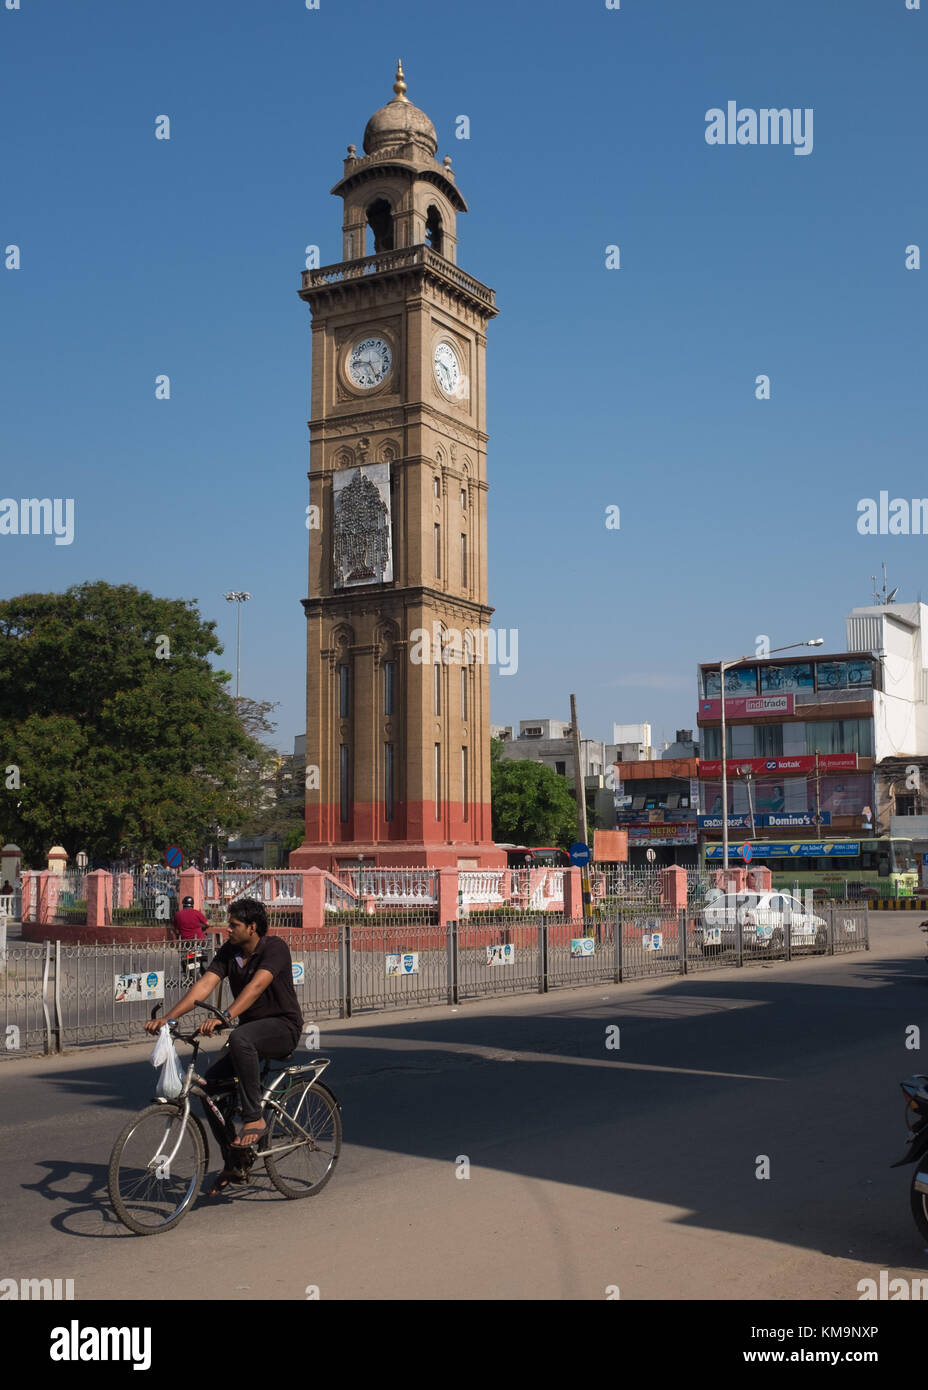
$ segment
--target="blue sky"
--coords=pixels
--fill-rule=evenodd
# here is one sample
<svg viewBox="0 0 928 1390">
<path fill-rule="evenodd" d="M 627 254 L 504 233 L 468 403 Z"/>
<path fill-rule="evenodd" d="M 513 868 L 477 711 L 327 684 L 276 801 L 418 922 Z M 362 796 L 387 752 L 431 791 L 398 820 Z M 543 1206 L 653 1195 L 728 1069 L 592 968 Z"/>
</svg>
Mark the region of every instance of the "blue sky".
<svg viewBox="0 0 928 1390">
<path fill-rule="evenodd" d="M 842 650 L 844 612 L 870 599 L 881 560 L 904 601 L 923 592 L 928 537 L 857 535 L 859 498 L 925 495 L 925 272 L 904 269 L 905 246 L 928 243 L 924 153 L 928 8 L 910 12 L 900 0 L 781 0 L 775 7 L 737 0 L 624 0 L 616 12 L 593 0 L 438 7 L 420 0 L 322 0 L 317 12 L 297 0 L 169 0 L 142 6 L 119 0 L 21 0 L 21 11 L 0 10 L 0 112 L 5 138 L 0 244 L 21 246 L 22 270 L 0 270 L 2 494 L 75 498 L 76 539 L 60 548 L 47 537 L 0 537 L 0 590 L 4 596 L 100 578 L 193 599 L 218 624 L 234 669 L 234 612 L 222 592 L 245 588 L 242 693 L 278 701 L 281 746 L 303 727 L 310 314 L 296 296 L 307 243 L 319 244 L 325 265 L 341 259 L 341 201 L 328 195 L 371 113 L 390 98 L 396 56 L 402 56 L 410 99 L 430 114 L 471 211 L 459 221 L 459 263 L 496 290 L 501 315 L 489 327 L 488 370 L 490 593 L 495 626 L 519 629 L 519 673 L 492 677 L 493 721 L 569 716 L 569 693 L 577 692 L 584 733 L 609 739 L 612 723 L 651 719 L 656 737 L 695 723 L 697 661 L 752 652 L 759 633 L 777 646 L 815 635 Z M 743 107 L 812 107 L 815 148 L 800 158 L 789 147 L 707 146 L 705 111 L 731 100 Z M 171 375 L 171 402 L 154 400 L 156 374 Z M 171 115 L 172 140 L 154 140 L 155 116 Z M 770 375 L 771 400 L 755 400 L 754 380 Z M 607 245 L 621 246 L 621 270 L 605 269 Z M 457 115 L 470 116 L 470 140 L 455 139 Z M 605 528 L 608 506 L 620 507 L 620 530 Z"/>
</svg>

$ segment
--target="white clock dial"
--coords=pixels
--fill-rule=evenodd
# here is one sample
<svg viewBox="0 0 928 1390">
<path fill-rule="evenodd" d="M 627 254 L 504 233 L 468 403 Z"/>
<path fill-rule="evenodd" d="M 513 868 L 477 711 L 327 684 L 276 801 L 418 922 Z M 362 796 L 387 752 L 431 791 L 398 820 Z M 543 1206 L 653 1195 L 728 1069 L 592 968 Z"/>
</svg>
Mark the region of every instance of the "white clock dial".
<svg viewBox="0 0 928 1390">
<path fill-rule="evenodd" d="M 370 337 L 356 343 L 350 354 L 347 367 L 349 378 L 357 387 L 370 388 L 379 385 L 386 377 L 392 364 L 392 353 L 389 344 L 381 337 Z"/>
<path fill-rule="evenodd" d="M 441 342 L 434 348 L 433 363 L 436 379 L 443 392 L 449 396 L 457 393 L 461 377 L 461 371 L 457 355 L 449 343 Z"/>
</svg>

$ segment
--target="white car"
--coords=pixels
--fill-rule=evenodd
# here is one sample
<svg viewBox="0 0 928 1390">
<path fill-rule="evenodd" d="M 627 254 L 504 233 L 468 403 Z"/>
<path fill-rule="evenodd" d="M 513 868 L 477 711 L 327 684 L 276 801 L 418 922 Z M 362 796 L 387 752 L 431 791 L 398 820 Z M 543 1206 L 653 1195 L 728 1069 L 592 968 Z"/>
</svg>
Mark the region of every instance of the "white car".
<svg viewBox="0 0 928 1390">
<path fill-rule="evenodd" d="M 800 899 L 791 894 L 778 891 L 725 893 L 720 890 L 710 890 L 696 925 L 697 943 L 707 946 L 734 946 L 736 938 L 736 925 L 740 923 L 744 945 L 769 946 L 777 947 L 783 944 L 788 926 L 792 948 L 809 947 L 824 944 L 827 924 L 825 919 L 810 911 Z"/>
</svg>

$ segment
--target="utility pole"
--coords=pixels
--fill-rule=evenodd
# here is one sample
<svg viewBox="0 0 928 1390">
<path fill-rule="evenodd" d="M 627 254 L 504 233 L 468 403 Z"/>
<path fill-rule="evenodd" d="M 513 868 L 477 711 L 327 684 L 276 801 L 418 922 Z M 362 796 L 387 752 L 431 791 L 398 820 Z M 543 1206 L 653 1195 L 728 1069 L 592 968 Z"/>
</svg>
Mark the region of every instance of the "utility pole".
<svg viewBox="0 0 928 1390">
<path fill-rule="evenodd" d="M 588 844 L 587 836 L 588 832 L 585 793 L 585 779 L 581 755 L 581 743 L 575 695 L 571 694 L 570 700 L 575 772 L 575 789 L 577 804 L 577 826 L 578 840 L 583 844 Z M 588 864 L 581 866 L 581 878 L 585 934 L 592 935 L 592 905 L 590 868 Z"/>
<path fill-rule="evenodd" d="M 587 818 L 585 796 L 585 780 L 582 767 L 580 734 L 577 716 L 575 695 L 571 694 L 570 699 L 571 717 L 575 771 L 575 787 L 577 803 L 577 826 L 578 840 L 583 843 L 587 843 Z"/>
</svg>

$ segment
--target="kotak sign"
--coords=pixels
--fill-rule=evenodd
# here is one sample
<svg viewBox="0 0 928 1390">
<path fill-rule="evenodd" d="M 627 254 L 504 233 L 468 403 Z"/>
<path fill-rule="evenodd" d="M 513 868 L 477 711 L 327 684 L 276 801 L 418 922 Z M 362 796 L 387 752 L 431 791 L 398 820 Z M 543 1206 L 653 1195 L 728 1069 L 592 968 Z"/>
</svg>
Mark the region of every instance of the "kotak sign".
<svg viewBox="0 0 928 1390">
<path fill-rule="evenodd" d="M 759 758 L 744 758 L 728 757 L 727 762 L 728 777 L 735 778 L 740 768 L 749 768 L 754 774 L 793 772 L 814 772 L 816 765 L 815 755 L 802 755 L 793 757 Z M 819 754 L 818 767 L 820 772 L 851 771 L 858 769 L 857 754 Z M 699 760 L 699 775 L 701 779 L 714 778 L 721 775 L 722 765 L 720 760 Z"/>
<path fill-rule="evenodd" d="M 726 697 L 725 704 L 726 719 L 735 719 L 755 715 L 771 715 L 775 714 L 792 715 L 794 711 L 794 694 L 737 697 Z M 699 706 L 700 716 L 708 718 L 721 718 L 721 699 L 702 699 Z"/>
</svg>

